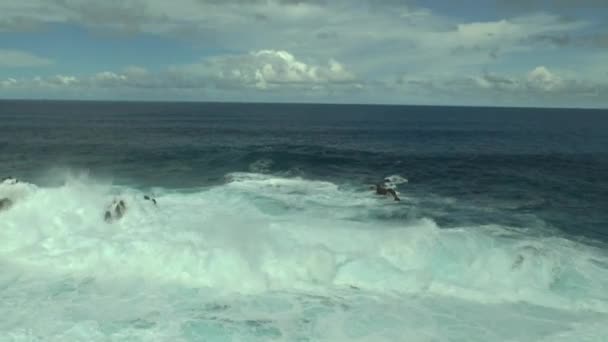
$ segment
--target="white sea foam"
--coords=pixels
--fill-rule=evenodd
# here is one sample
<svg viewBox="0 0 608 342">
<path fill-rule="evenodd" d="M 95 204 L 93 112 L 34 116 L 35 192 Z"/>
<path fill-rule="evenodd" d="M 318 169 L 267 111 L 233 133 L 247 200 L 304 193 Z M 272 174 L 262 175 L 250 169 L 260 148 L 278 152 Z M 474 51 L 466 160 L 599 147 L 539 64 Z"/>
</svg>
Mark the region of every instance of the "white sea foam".
<svg viewBox="0 0 608 342">
<path fill-rule="evenodd" d="M 607 328 L 599 322 L 608 318 L 608 256 L 605 251 L 555 236 L 533 237 L 520 230 L 499 225 L 442 229 L 429 219 L 400 222 L 376 220 L 371 213 L 381 207 L 401 210 L 391 201 L 381 201 L 370 192 L 362 193 L 342 189 L 333 183 L 250 173 L 229 173 L 224 184 L 188 193 L 165 190 L 154 193 L 158 206 L 143 199 L 144 193 L 129 187 L 112 187 L 87 178 L 72 177 L 62 186 L 47 189 L 25 183 L 0 185 L 0 196 L 13 198 L 16 205 L 0 214 L 0 303 L 0 330 L 11 340 L 210 340 L 397 340 L 407 335 L 411 341 L 459 340 L 562 340 L 585 327 L 597 327 L 596 332 L 588 334 L 587 341 L 600 341 Z M 124 199 L 128 210 L 122 220 L 108 225 L 103 219 L 104 208 L 115 198 Z"/>
<path fill-rule="evenodd" d="M 404 176 L 396 175 L 391 175 L 384 178 L 386 183 L 390 184 L 395 186 L 401 184 L 408 183 L 408 179 L 403 177 Z"/>
</svg>

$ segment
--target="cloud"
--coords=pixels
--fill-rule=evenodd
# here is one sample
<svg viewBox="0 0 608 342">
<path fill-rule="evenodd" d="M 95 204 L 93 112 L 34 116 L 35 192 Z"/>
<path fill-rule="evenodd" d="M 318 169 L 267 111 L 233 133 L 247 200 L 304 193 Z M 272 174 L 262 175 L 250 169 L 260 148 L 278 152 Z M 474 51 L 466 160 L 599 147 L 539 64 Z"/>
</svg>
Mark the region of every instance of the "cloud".
<svg viewBox="0 0 608 342">
<path fill-rule="evenodd" d="M 18 82 L 17 81 L 16 79 L 12 78 L 8 78 L 8 79 L 0 81 L 0 87 L 5 88 L 11 88 L 16 86 Z"/>
<path fill-rule="evenodd" d="M 525 98 L 533 95 L 550 97 L 568 89 L 588 94 L 600 88 L 600 80 L 591 81 L 602 67 L 601 53 L 593 54 L 594 62 L 584 62 L 589 50 L 573 52 L 560 62 L 548 64 L 555 49 L 573 46 L 598 48 L 608 46 L 608 40 L 593 17 L 565 18 L 560 11 L 576 5 L 574 1 L 508 1 L 512 9 L 528 6 L 526 11 L 499 11 L 496 18 L 478 16 L 475 20 L 446 16 L 425 7 L 434 4 L 420 1 L 322 0 L 125 0 L 92 1 L 77 0 L 7 0 L 0 3 L 0 31 L 18 31 L 38 29 L 47 25 L 65 24 L 103 31 L 161 36 L 158 45 L 167 39 L 188 42 L 207 51 L 222 51 L 216 55 L 186 64 L 160 67 L 152 71 L 134 66 L 119 70 L 100 70 L 98 74 L 45 77 L 38 80 L 14 78 L 15 82 L 4 80 L 3 87 L 31 86 L 35 87 L 84 89 L 92 92 L 102 89 L 137 89 L 146 92 L 168 90 L 199 92 L 215 91 L 234 94 L 246 93 L 303 96 L 315 94 L 329 98 L 337 93 L 359 94 L 372 93 L 401 100 L 403 93 L 433 100 L 438 95 L 466 98 L 477 101 L 480 93 L 490 96 Z M 586 72 L 573 77 L 553 68 L 574 62 Z M 578 8 L 597 8 L 607 2 L 583 0 Z"/>
<path fill-rule="evenodd" d="M 437 101 L 444 100 L 448 103 L 461 103 L 457 99 L 475 99 L 472 103 L 488 105 L 511 105 L 515 103 L 538 106 L 551 105 L 570 106 L 608 106 L 608 82 L 591 81 L 584 78 L 566 77 L 542 65 L 522 74 L 514 74 L 484 73 L 479 75 L 442 77 L 427 75 L 420 77 L 409 75 L 399 76 L 395 81 L 387 83 L 387 88 L 406 94 L 424 94 L 435 97 Z"/>
<path fill-rule="evenodd" d="M 549 92 L 557 90 L 564 86 L 564 82 L 560 77 L 555 74 L 551 72 L 544 66 L 539 66 L 534 69 L 528 73 L 526 81 L 527 81 L 527 85 L 531 88 L 542 91 Z"/>
<path fill-rule="evenodd" d="M 277 101 L 293 100 L 294 89 L 300 102 L 310 98 L 316 101 L 342 102 L 356 94 L 357 102 L 378 103 L 379 98 L 387 103 L 411 104 L 512 105 L 578 107 L 604 107 L 608 105 L 608 81 L 591 81 L 566 72 L 560 73 L 541 65 L 522 73 L 512 74 L 486 72 L 468 76 L 432 74 L 418 75 L 405 74 L 391 80 L 362 82 L 344 76 L 339 68 L 331 69 L 331 62 L 323 67 L 334 76 L 310 71 L 322 66 L 306 64 L 280 72 L 264 72 L 265 64 L 247 63 L 231 61 L 227 58 L 220 62 L 229 64 L 228 68 L 206 68 L 217 65 L 218 61 L 208 64 L 204 62 L 196 66 L 187 66 L 179 72 L 175 70 L 168 70 L 158 73 L 153 73 L 139 67 L 128 67 L 121 71 L 106 71 L 90 75 L 59 75 L 26 79 L 9 78 L 0 81 L 0 88 L 11 91 L 24 90 L 28 92 L 75 96 L 79 98 L 103 94 L 113 96 L 125 94 L 158 100 L 167 100 L 183 98 L 200 100 L 209 94 L 220 95 L 224 98 L 238 101 L 267 99 Z M 272 59 L 284 59 L 285 67 L 299 63 L 295 57 L 279 56 L 281 51 L 272 51 Z M 266 53 L 258 51 L 244 59 L 255 58 Z"/>
<path fill-rule="evenodd" d="M 25 16 L 19 15 L 4 17 L 0 17 L 0 33 L 4 32 L 15 31 L 21 32 L 32 31 L 39 28 L 40 23 L 39 21 Z"/>
<path fill-rule="evenodd" d="M 570 46 L 584 48 L 596 48 L 603 49 L 608 47 L 608 33 L 595 32 L 587 33 L 580 33 L 574 34 L 567 32 L 560 33 L 551 33 L 528 36 L 526 41 L 533 44 L 546 44 L 557 47 L 566 47 Z"/>
<path fill-rule="evenodd" d="M 507 76 L 487 73 L 481 76 L 473 77 L 479 87 L 490 90 L 507 92 L 513 95 L 520 96 L 526 95 L 556 97 L 570 97 L 582 94 L 593 95 L 599 95 L 606 90 L 606 83 L 601 83 L 593 82 L 582 79 L 568 78 L 550 70 L 545 66 L 538 66 L 523 75 Z"/>
<path fill-rule="evenodd" d="M 9 0 L 0 4 L 0 26 L 7 30 L 18 30 L 26 26 L 62 23 L 75 23 L 88 27 L 153 33 L 181 31 L 187 27 L 202 30 L 214 27 L 215 24 L 233 25 L 242 24 L 260 15 L 291 20 L 311 16 L 320 10 L 322 2 L 310 1 L 227 1 L 177 0 L 171 3 L 161 0 L 113 0 L 101 1 L 79 0 L 34 0 L 26 1 Z"/>
<path fill-rule="evenodd" d="M 213 48 L 229 51 L 286 50 L 296 54 L 305 54 L 320 58 L 330 56 L 346 62 L 352 66 L 361 65 L 359 73 L 375 73 L 375 68 L 398 63 L 414 63 L 434 62 L 450 53 L 458 57 L 450 59 L 452 64 L 489 63 L 508 53 L 521 50 L 530 44 L 525 38 L 535 35 L 563 34 L 584 27 L 584 21 L 563 21 L 557 15 L 537 14 L 493 21 L 464 22 L 439 15 L 423 7 L 420 1 L 416 7 L 410 1 L 338 0 L 334 1 L 314 0 L 227 0 L 177 0 L 170 2 L 162 0 L 114 0 L 93 2 L 81 0 L 31 0 L 26 3 L 10 0 L 7 4 L 0 5 L 0 22 L 15 23 L 14 30 L 23 26 L 22 22 L 27 22 L 29 26 L 50 23 L 74 23 L 90 28 L 122 31 L 131 33 L 142 32 L 187 40 Z"/>
<path fill-rule="evenodd" d="M 171 73 L 183 78 L 199 78 L 220 88 L 239 88 L 243 87 L 264 90 L 278 89 L 287 87 L 292 88 L 306 88 L 311 89 L 326 86 L 351 85 L 356 83 L 356 76 L 343 65 L 335 60 L 331 59 L 325 65 L 319 64 L 307 63 L 297 59 L 293 54 L 282 50 L 261 50 L 242 55 L 229 55 L 214 57 L 195 64 L 170 68 Z"/>
<path fill-rule="evenodd" d="M 545 10 L 548 8 L 555 10 L 559 10 L 588 9 L 599 9 L 608 8 L 608 3 L 604 0 L 497 0 L 499 6 L 503 8 L 507 8 L 524 11 L 532 11 Z"/>
<path fill-rule="evenodd" d="M 0 49 L 0 67 L 10 68 L 31 67 L 35 67 L 48 66 L 54 63 L 49 59 L 37 56 L 33 54 L 24 51 L 7 49 Z"/>
<path fill-rule="evenodd" d="M 384 23 L 374 22 L 374 26 L 378 28 L 374 37 L 366 34 L 371 30 L 363 24 L 361 29 L 350 32 L 339 32 L 340 41 L 329 41 L 334 44 L 338 44 L 350 57 L 344 57 L 361 74 L 383 76 L 379 74 L 394 72 L 395 66 L 415 70 L 421 74 L 428 73 L 447 73 L 475 68 L 480 69 L 490 65 L 499 64 L 515 55 L 539 49 L 537 44 L 529 41 L 529 37 L 539 35 L 567 34 L 587 28 L 589 24 L 584 21 L 576 21 L 562 22 L 558 16 L 547 14 L 539 14 L 489 21 L 455 22 L 428 14 L 421 14 L 423 20 L 411 26 L 404 25 L 394 18 L 389 17 Z M 353 56 L 359 57 L 352 61 Z"/>
<path fill-rule="evenodd" d="M 127 76 L 108 71 L 98 73 L 91 78 L 92 84 L 103 86 L 111 86 L 120 85 L 128 80 Z"/>
<path fill-rule="evenodd" d="M 484 89 L 494 89 L 502 91 L 511 91 L 516 90 L 519 86 L 519 81 L 512 77 L 487 73 L 479 76 L 472 77 L 472 80 L 480 87 Z"/>
<path fill-rule="evenodd" d="M 76 77 L 72 76 L 60 75 L 58 75 L 47 78 L 45 82 L 46 82 L 52 85 L 63 86 L 69 86 L 80 83 L 79 82 L 79 81 Z"/>
<path fill-rule="evenodd" d="M 524 43 L 530 37 L 566 36 L 569 32 L 574 32 L 588 27 L 588 23 L 581 21 L 573 21 L 563 22 L 558 16 L 546 14 L 537 14 L 512 18 L 508 20 L 502 19 L 497 21 L 483 22 L 475 22 L 459 24 L 454 32 L 444 37 L 455 44 L 466 47 L 497 48 L 514 50 L 526 48 L 532 48 Z"/>
<path fill-rule="evenodd" d="M 528 22 L 501 20 L 490 22 L 459 23 L 435 14 L 422 7 L 414 7 L 403 1 L 339 0 L 335 1 L 259 0 L 231 0 L 227 1 L 179 0 L 168 2 L 161 0 L 133 0 L 93 2 L 82 0 L 31 0 L 26 3 L 9 0 L 9 4 L 0 5 L 0 22 L 14 23 L 17 30 L 23 21 L 32 24 L 59 23 L 76 23 L 87 27 L 113 29 L 176 36 L 188 35 L 193 39 L 213 40 L 218 34 L 224 39 L 218 44 L 235 47 L 245 43 L 245 49 L 259 49 L 271 42 L 291 51 L 298 46 L 308 46 L 326 38 L 339 38 L 343 44 L 361 46 L 363 42 L 377 41 L 398 42 L 411 41 L 424 46 L 429 44 L 428 36 L 419 33 L 433 33 L 444 41 L 456 39 L 462 43 L 495 40 L 510 33 L 521 32 L 528 27 L 533 31 L 544 25 L 552 25 L 553 17 L 531 16 Z M 456 27 L 455 33 L 450 31 L 449 27 Z M 567 22 L 560 25 L 567 27 Z"/>
<path fill-rule="evenodd" d="M 254 89 L 260 91 L 282 91 L 293 89 L 316 91 L 320 89 L 333 90 L 350 88 L 354 89 L 362 87 L 355 75 L 339 62 L 332 59 L 323 64 L 301 61 L 289 52 L 281 50 L 261 50 L 241 55 L 226 55 L 209 58 L 195 64 L 174 66 L 160 72 L 151 73 L 143 67 L 131 66 L 119 72 L 105 71 L 82 77 L 59 75 L 50 77 L 19 81 L 12 79 L 3 82 L 3 86 L 8 87 L 32 86 L 43 87 L 72 86 L 91 88 L 189 88 L 193 89 L 216 88 L 227 90 L 235 90 Z"/>
</svg>

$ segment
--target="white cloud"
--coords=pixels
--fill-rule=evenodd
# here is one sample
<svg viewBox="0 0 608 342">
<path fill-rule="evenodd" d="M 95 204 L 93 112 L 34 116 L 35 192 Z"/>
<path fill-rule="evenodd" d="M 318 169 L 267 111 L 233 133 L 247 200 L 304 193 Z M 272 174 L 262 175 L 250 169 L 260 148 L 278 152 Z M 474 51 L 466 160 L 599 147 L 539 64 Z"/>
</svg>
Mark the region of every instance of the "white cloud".
<svg viewBox="0 0 608 342">
<path fill-rule="evenodd" d="M 60 75 L 55 75 L 57 76 L 50 77 L 47 82 L 54 85 L 67 86 L 69 86 L 78 83 L 78 79 L 76 77 L 72 76 Z"/>
<path fill-rule="evenodd" d="M 350 84 L 356 82 L 356 76 L 337 61 L 330 59 L 326 65 L 309 63 L 299 60 L 291 53 L 281 50 L 260 50 L 243 55 L 227 55 L 215 57 L 202 61 L 201 63 L 171 68 L 171 72 L 178 77 L 193 79 L 197 78 L 206 83 L 212 83 L 221 88 L 228 88 L 251 87 L 263 90 L 274 89 L 282 87 L 314 88 L 315 86 L 324 85 L 328 86 Z"/>
<path fill-rule="evenodd" d="M 458 104 L 509 105 L 514 104 L 540 106 L 550 105 L 557 106 L 606 106 L 608 97 L 608 81 L 596 82 L 587 80 L 580 75 L 572 75 L 566 76 L 551 70 L 545 66 L 538 66 L 527 72 L 512 74 L 486 73 L 481 75 L 461 76 L 456 75 L 445 77 L 427 75 L 420 77 L 405 75 L 398 77 L 396 82 L 391 82 L 386 85 L 390 90 L 399 92 L 405 95 L 424 95 L 428 98 L 432 96 L 434 101 L 446 103 Z"/>
<path fill-rule="evenodd" d="M 538 66 L 533 70 L 528 73 L 527 80 L 528 85 L 533 88 L 543 91 L 552 91 L 559 90 L 564 84 L 563 80 L 558 76 L 549 71 L 545 66 Z"/>
<path fill-rule="evenodd" d="M 0 67 L 12 68 L 27 67 L 34 67 L 47 66 L 52 64 L 53 62 L 49 59 L 37 56 L 33 54 L 24 51 L 8 49 L 0 49 Z"/>
<path fill-rule="evenodd" d="M 96 74 L 90 78 L 90 83 L 92 86 L 107 87 L 114 87 L 123 85 L 128 80 L 127 76 L 108 71 L 104 71 Z"/>
<path fill-rule="evenodd" d="M 8 78 L 8 79 L 0 81 L 0 86 L 4 88 L 8 88 L 16 86 L 18 82 L 17 81 L 16 79 L 12 78 Z"/>
<path fill-rule="evenodd" d="M 334 90 L 348 88 L 360 88 L 355 75 L 339 62 L 331 59 L 325 64 L 301 61 L 288 51 L 261 50 L 242 55 L 226 55 L 206 59 L 196 64 L 175 66 L 159 73 L 151 73 L 144 68 L 133 66 L 125 68 L 122 72 L 106 71 L 83 77 L 60 75 L 49 77 L 38 77 L 31 80 L 17 81 L 11 78 L 3 83 L 6 87 L 27 85 L 41 87 L 64 86 L 68 87 L 77 86 L 93 88 L 187 88 L 195 89 L 214 88 L 229 90 L 255 89 L 259 91 L 283 91 L 287 89 L 316 90 Z"/>
<path fill-rule="evenodd" d="M 332 63 L 322 67 L 301 62 L 277 51 L 267 54 L 259 51 L 240 57 L 257 61 L 250 64 L 224 60 L 230 68 L 208 68 L 214 63 L 188 66 L 178 72 L 174 70 L 158 73 L 153 73 L 138 67 L 127 68 L 121 72 L 106 71 L 91 75 L 78 76 L 72 75 L 61 75 L 23 79 L 8 78 L 0 81 L 0 87 L 7 90 L 48 91 L 54 94 L 74 95 L 90 97 L 95 94 L 136 94 L 141 97 L 167 100 L 179 98 L 200 99 L 201 95 L 210 93 L 234 100 L 260 99 L 259 94 L 266 94 L 262 98 L 283 101 L 287 98 L 293 100 L 293 90 L 297 90 L 299 100 L 311 99 L 334 102 L 344 100 L 343 94 L 356 94 L 357 102 L 376 102 L 381 99 L 388 103 L 421 104 L 529 105 L 534 106 L 606 106 L 608 97 L 608 82 L 594 82 L 551 70 L 545 66 L 538 66 L 529 71 L 514 74 L 486 73 L 462 77 L 455 74 L 450 76 L 426 75 L 402 75 L 392 82 L 361 83 L 343 80 L 343 70 L 334 63 L 333 68 L 338 81 L 334 83 L 319 70 L 332 71 Z M 263 63 L 257 60 L 261 55 L 273 61 L 280 60 L 284 68 L 275 70 L 275 64 Z"/>
</svg>

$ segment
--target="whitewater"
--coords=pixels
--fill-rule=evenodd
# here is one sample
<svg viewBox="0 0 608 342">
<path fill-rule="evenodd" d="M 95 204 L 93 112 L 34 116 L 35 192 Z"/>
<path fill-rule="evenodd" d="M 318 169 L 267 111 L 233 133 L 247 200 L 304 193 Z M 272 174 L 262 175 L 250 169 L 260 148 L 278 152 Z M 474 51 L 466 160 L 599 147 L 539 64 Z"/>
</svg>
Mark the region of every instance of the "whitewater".
<svg viewBox="0 0 608 342">
<path fill-rule="evenodd" d="M 242 172 L 227 174 L 223 184 L 185 191 L 154 188 L 145 190 L 98 181 L 85 174 L 66 175 L 64 184 L 48 188 L 24 182 L 0 185 L 0 197 L 14 198 L 14 206 L 0 214 L 0 258 L 3 271 L 0 276 L 1 339 L 19 341 L 104 341 L 108 340 L 211 341 L 391 341 L 604 341 L 608 333 L 608 255 L 605 250 L 551 234 L 531 234 L 524 228 L 495 225 L 442 229 L 432 219 L 422 218 L 402 223 L 378 219 L 400 208 L 397 203 L 355 187 L 345 188 L 326 181 Z M 128 210 L 123 220 L 110 224 L 103 221 L 103 208 L 114 198 L 124 199 Z M 407 197 L 407 184 L 398 184 L 404 203 L 414 203 L 416 199 Z M 155 206 L 142 197 L 151 192 L 159 205 Z"/>
</svg>

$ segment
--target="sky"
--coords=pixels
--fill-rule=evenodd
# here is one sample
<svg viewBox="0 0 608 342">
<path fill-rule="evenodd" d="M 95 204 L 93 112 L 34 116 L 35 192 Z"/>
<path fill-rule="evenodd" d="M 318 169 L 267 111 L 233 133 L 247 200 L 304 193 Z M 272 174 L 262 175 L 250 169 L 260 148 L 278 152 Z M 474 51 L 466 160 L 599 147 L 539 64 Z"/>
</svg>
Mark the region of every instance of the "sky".
<svg viewBox="0 0 608 342">
<path fill-rule="evenodd" d="M 264 0 L 117 0 L 95 1 L 73 0 L 1 0 L 0 5 L 0 98 L 41 99 L 197 101 L 356 103 L 432 105 L 462 105 L 608 108 L 608 0 L 600 0 Z"/>
</svg>

